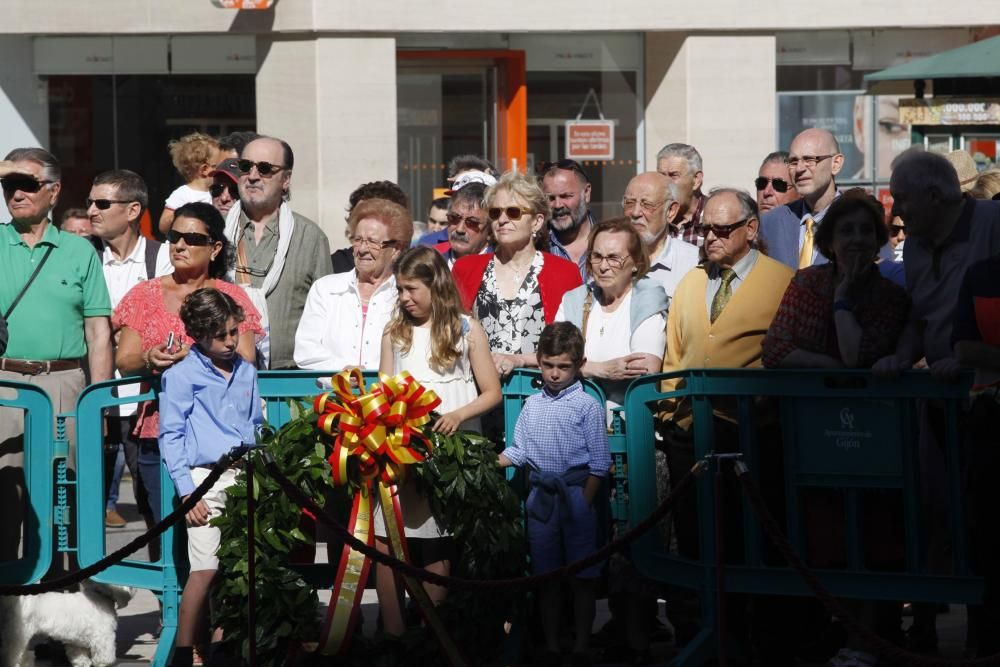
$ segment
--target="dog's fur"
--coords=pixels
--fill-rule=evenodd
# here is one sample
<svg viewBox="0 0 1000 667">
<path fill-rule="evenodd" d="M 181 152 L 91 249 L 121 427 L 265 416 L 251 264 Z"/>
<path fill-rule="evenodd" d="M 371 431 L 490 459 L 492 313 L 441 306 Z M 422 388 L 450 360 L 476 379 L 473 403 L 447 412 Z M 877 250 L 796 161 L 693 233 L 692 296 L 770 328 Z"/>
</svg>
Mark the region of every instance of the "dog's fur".
<svg viewBox="0 0 1000 667">
<path fill-rule="evenodd" d="M 34 654 L 29 648 L 29 642 L 36 637 L 45 637 L 62 642 L 65 646 L 66 655 L 73 667 L 109 667 L 116 662 L 117 608 L 125 606 L 135 593 L 132 588 L 96 583 L 88 580 L 82 583 L 80 592 L 71 593 L 52 592 L 33 596 L 0 597 L 0 667 L 31 667 L 34 663 Z"/>
</svg>

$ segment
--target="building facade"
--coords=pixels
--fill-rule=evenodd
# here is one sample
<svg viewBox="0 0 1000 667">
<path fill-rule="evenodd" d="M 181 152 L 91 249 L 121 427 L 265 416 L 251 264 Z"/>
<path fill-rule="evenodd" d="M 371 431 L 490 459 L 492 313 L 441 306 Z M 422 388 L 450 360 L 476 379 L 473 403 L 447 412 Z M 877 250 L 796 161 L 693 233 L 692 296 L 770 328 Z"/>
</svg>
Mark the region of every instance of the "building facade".
<svg viewBox="0 0 1000 667">
<path fill-rule="evenodd" d="M 838 136 L 848 160 L 840 180 L 877 188 L 887 181 L 890 159 L 912 142 L 911 129 L 899 123 L 898 99 L 913 95 L 912 85 L 901 82 L 866 91 L 863 74 L 991 36 L 1000 22 L 1000 2 L 977 0 L 947 4 L 918 0 L 907 4 L 843 0 L 834 8 L 780 0 L 765 4 L 726 0 L 682 6 L 626 0 L 612 4 L 591 1 L 476 5 L 449 0 L 277 0 L 269 10 L 226 10 L 206 0 L 87 0 L 2 0 L 6 21 L 0 28 L 0 151 L 23 145 L 47 146 L 65 162 L 65 207 L 80 205 L 96 172 L 115 167 L 136 169 L 148 179 L 154 218 L 168 193 L 180 183 L 165 149 L 169 140 L 196 129 L 215 134 L 248 128 L 287 139 L 296 151 L 292 206 L 321 224 L 335 246 L 342 246 L 347 195 L 362 181 L 396 179 L 410 195 L 414 217 L 422 219 L 435 188 L 444 186 L 444 165 L 453 154 L 483 154 L 503 168 L 532 169 L 536 163 L 566 156 L 568 135 L 594 181 L 594 210 L 601 217 L 616 214 L 626 182 L 638 171 L 655 168 L 655 155 L 663 144 L 678 141 L 694 144 L 703 154 L 706 185 L 750 186 L 763 155 L 786 145 L 802 126 L 826 126 Z M 591 155 L 567 121 L 601 121 L 603 144 Z M 1000 139 L 986 133 L 974 139 L 986 151 Z"/>
</svg>

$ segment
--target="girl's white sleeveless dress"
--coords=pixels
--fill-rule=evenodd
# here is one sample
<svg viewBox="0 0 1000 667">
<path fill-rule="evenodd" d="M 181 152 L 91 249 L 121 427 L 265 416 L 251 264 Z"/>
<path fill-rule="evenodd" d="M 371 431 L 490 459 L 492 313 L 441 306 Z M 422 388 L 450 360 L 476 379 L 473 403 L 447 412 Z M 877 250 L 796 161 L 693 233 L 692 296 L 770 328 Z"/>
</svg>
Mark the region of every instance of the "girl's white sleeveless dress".
<svg viewBox="0 0 1000 667">
<path fill-rule="evenodd" d="M 411 349 L 404 354 L 394 349 L 394 368 L 396 373 L 407 371 L 426 388 L 434 391 L 441 400 L 441 404 L 435 410 L 440 414 L 445 414 L 466 405 L 476 399 L 478 393 L 469 358 L 469 344 L 470 318 L 462 315 L 463 333 L 459 346 L 461 354 L 452 368 L 441 374 L 430 366 L 431 346 L 431 327 L 413 327 Z M 438 538 L 447 534 L 438 526 L 431 513 L 428 501 L 417 489 L 415 477 L 411 475 L 398 489 L 406 536 L 417 538 Z M 386 534 L 382 512 L 379 508 L 375 513 L 375 534 L 383 538 Z M 462 423 L 459 430 L 481 431 L 480 420 L 477 416 Z"/>
</svg>

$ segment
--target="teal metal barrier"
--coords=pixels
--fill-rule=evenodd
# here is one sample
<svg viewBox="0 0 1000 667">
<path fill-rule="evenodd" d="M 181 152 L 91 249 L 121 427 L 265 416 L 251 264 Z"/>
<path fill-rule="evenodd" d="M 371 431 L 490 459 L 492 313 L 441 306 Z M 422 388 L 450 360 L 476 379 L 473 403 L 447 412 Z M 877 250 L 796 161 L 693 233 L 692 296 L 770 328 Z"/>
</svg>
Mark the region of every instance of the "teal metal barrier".
<svg viewBox="0 0 1000 667">
<path fill-rule="evenodd" d="M 632 525 L 649 515 L 657 505 L 653 439 L 655 414 L 664 398 L 690 400 L 693 409 L 695 456 L 700 459 L 713 451 L 713 408 L 725 400 L 727 411 L 738 416 L 739 449 L 755 480 L 759 480 L 761 447 L 778 444 L 757 442 L 759 416 L 766 414 L 780 418 L 781 448 L 784 463 L 785 533 L 801 555 L 806 539 L 801 497 L 809 488 L 837 489 L 843 492 L 846 530 L 846 567 L 816 571 L 833 595 L 848 598 L 923 601 L 975 602 L 981 599 L 982 581 L 970 573 L 965 527 L 958 428 L 959 412 L 968 395 L 968 383 L 944 384 L 933 380 L 928 373 L 911 372 L 894 381 L 877 380 L 860 371 L 697 370 L 642 378 L 632 383 L 626 397 L 629 498 L 628 515 Z M 647 578 L 700 591 L 705 629 L 671 664 L 699 664 L 714 653 L 716 546 L 714 524 L 716 510 L 711 473 L 697 481 L 700 560 L 689 560 L 669 552 L 656 530 L 645 534 L 632 548 L 635 563 Z M 917 427 L 921 401 L 932 400 L 944 409 L 947 437 L 944 444 L 952 567 L 948 573 L 933 570 L 924 559 L 929 530 L 921 520 Z M 905 564 L 901 572 L 866 569 L 861 529 L 861 493 L 873 489 L 890 489 L 901 495 L 905 535 Z M 765 564 L 764 537 L 756 518 L 743 502 L 743 563 L 725 566 L 725 591 L 755 594 L 811 595 L 798 575 L 782 565 Z M 666 378 L 682 378 L 676 391 L 660 391 L 660 381 Z"/>
<path fill-rule="evenodd" d="M 37 582 L 48 570 L 52 562 L 53 543 L 54 510 L 52 501 L 54 492 L 54 465 L 57 459 L 52 435 L 54 419 L 52 403 L 45 391 L 33 385 L 18 382 L 0 381 L 0 407 L 24 410 L 24 469 L 27 506 L 22 531 L 21 557 L 15 561 L 0 562 L 0 583 L 7 585 L 23 585 Z M 0 511 L 9 511 L 8 507 Z"/>
</svg>

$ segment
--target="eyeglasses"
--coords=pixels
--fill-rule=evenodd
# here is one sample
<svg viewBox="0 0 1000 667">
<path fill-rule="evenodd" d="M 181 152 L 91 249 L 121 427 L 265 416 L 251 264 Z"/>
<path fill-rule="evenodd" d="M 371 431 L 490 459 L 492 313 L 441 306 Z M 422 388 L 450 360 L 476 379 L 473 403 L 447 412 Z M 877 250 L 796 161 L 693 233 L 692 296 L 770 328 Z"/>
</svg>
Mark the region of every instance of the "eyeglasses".
<svg viewBox="0 0 1000 667">
<path fill-rule="evenodd" d="M 465 226 L 472 231 L 479 231 L 480 229 L 485 223 L 477 218 L 473 217 L 466 217 L 454 212 L 446 214 L 448 226 L 457 226 L 464 221 Z"/>
<path fill-rule="evenodd" d="M 88 209 L 92 206 L 96 206 L 97 209 L 102 210 L 107 210 L 114 204 L 127 204 L 135 200 L 122 200 L 100 199 L 91 199 L 89 198 L 85 200 Z"/>
<path fill-rule="evenodd" d="M 793 186 L 789 182 L 779 178 L 770 179 L 765 177 L 757 177 L 754 182 L 757 191 L 763 191 L 767 186 L 769 182 L 777 193 L 784 193 Z M 814 166 L 815 162 L 811 165 Z"/>
<path fill-rule="evenodd" d="M 752 218 L 748 217 L 733 223 L 726 225 L 701 224 L 696 227 L 697 232 L 702 236 L 706 236 L 710 230 L 716 237 L 721 239 L 728 238 L 734 231 L 748 223 Z"/>
<path fill-rule="evenodd" d="M 34 178 L 24 177 L 7 177 L 0 180 L 0 185 L 5 193 L 10 195 L 19 190 L 25 193 L 31 194 L 39 192 L 43 186 L 54 183 L 56 181 L 46 180 L 38 180 Z"/>
<path fill-rule="evenodd" d="M 826 159 L 834 157 L 837 154 L 831 154 L 827 155 L 822 155 L 818 156 L 808 155 L 797 157 L 789 157 L 786 161 L 787 165 L 792 168 L 797 168 L 800 164 L 805 167 L 810 169 L 816 167 L 816 165 Z"/>
<path fill-rule="evenodd" d="M 536 173 L 543 176 L 554 169 L 560 169 L 573 171 L 577 173 L 588 183 L 591 183 L 587 173 L 577 161 L 569 159 L 563 159 L 558 161 L 543 161 L 536 164 Z"/>
<path fill-rule="evenodd" d="M 890 227 L 890 236 L 895 237 L 901 233 L 905 233 L 905 225 L 899 225 L 891 224 Z"/>
<path fill-rule="evenodd" d="M 237 161 L 238 168 L 242 174 L 249 174 L 255 166 L 258 172 L 261 177 L 268 177 L 286 168 L 285 166 L 275 165 L 266 161 L 255 162 L 247 159 L 241 159 Z"/>
<path fill-rule="evenodd" d="M 398 242 L 395 240 L 378 241 L 366 239 L 361 237 L 352 237 L 350 240 L 352 247 L 360 249 L 360 248 L 365 247 L 376 252 L 379 252 L 385 249 L 394 247 Z"/>
<path fill-rule="evenodd" d="M 611 269 L 621 269 L 630 257 L 626 256 L 625 257 L 614 255 L 602 255 L 595 252 L 591 252 L 588 258 L 589 263 L 596 268 L 606 261 Z"/>
<path fill-rule="evenodd" d="M 667 202 L 663 201 L 658 203 L 643 199 L 638 200 L 631 198 L 623 198 L 622 203 L 622 207 L 625 212 L 631 211 L 637 203 L 645 214 L 651 214 Z"/>
<path fill-rule="evenodd" d="M 167 232 L 166 237 L 169 243 L 176 244 L 182 240 L 189 246 L 207 246 L 213 243 L 212 237 L 206 234 L 190 232 L 180 232 L 172 229 Z"/>
<path fill-rule="evenodd" d="M 533 213 L 530 209 L 526 209 L 516 206 L 509 206 L 504 208 L 496 207 L 488 208 L 488 215 L 491 221 L 497 221 L 500 219 L 501 215 L 505 213 L 508 219 L 512 221 L 518 221 L 524 215 Z"/>
<path fill-rule="evenodd" d="M 213 198 L 217 198 L 222 195 L 223 191 L 228 190 L 229 194 L 232 199 L 239 199 L 238 185 L 234 183 L 223 184 L 221 183 L 213 183 L 209 188 L 209 193 Z"/>
</svg>

